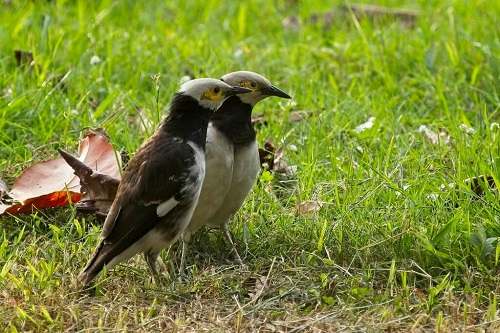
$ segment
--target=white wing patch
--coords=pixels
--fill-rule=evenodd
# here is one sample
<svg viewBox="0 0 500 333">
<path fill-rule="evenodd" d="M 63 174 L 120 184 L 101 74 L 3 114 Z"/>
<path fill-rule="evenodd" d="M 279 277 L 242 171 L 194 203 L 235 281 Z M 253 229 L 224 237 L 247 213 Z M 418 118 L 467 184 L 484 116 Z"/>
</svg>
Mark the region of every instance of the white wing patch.
<svg viewBox="0 0 500 333">
<path fill-rule="evenodd" d="M 159 217 L 163 217 L 170 212 L 179 202 L 173 197 L 168 200 L 161 203 L 157 206 L 156 212 L 158 216 Z"/>
</svg>

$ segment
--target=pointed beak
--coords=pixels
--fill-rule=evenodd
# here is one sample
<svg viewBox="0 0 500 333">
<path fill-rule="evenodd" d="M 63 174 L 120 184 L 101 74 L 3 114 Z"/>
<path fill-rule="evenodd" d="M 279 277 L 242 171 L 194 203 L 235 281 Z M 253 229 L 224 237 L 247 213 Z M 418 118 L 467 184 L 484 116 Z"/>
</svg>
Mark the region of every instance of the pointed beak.
<svg viewBox="0 0 500 333">
<path fill-rule="evenodd" d="M 230 96 L 247 93 L 251 92 L 252 90 L 245 88 L 237 86 L 232 86 L 231 89 L 230 89 L 225 92 L 225 96 L 229 97 Z"/>
<path fill-rule="evenodd" d="M 273 85 L 261 89 L 261 93 L 264 95 L 269 96 L 275 96 L 288 99 L 292 99 L 290 98 L 292 97 L 285 92 L 277 87 Z"/>
</svg>

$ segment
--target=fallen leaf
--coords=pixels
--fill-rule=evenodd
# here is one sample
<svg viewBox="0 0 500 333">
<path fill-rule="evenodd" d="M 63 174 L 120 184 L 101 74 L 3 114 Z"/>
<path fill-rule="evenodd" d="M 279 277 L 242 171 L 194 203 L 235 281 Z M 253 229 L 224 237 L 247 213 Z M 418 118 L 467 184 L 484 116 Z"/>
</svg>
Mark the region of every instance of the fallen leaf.
<svg viewBox="0 0 500 333">
<path fill-rule="evenodd" d="M 314 200 L 309 200 L 311 201 L 306 201 L 298 203 L 296 206 L 296 213 L 301 216 L 306 215 L 310 215 L 319 212 L 322 206 L 322 203 Z"/>
<path fill-rule="evenodd" d="M 256 115 L 252 117 L 251 120 L 252 125 L 257 127 L 266 126 L 268 122 L 267 121 L 263 115 Z"/>
<path fill-rule="evenodd" d="M 464 180 L 464 182 L 476 195 L 480 196 L 484 195 L 485 191 L 488 189 L 496 189 L 496 184 L 494 179 L 493 176 L 489 175 L 479 175 L 479 176 L 468 178 Z"/>
<path fill-rule="evenodd" d="M 308 118 L 311 114 L 309 111 L 295 111 L 291 112 L 288 119 L 289 119 L 289 122 L 293 123 L 302 121 Z"/>
<path fill-rule="evenodd" d="M 340 6 L 340 9 L 348 13 L 353 13 L 357 19 L 361 19 L 366 17 L 374 19 L 388 17 L 393 17 L 397 19 L 402 22 L 405 26 L 410 27 L 414 27 L 417 19 L 419 15 L 418 11 L 408 9 L 392 8 L 382 6 L 366 4 L 346 4 Z"/>
<path fill-rule="evenodd" d="M 266 169 L 272 171 L 274 167 L 274 158 L 276 150 L 276 148 L 272 142 L 273 141 L 267 140 L 266 140 L 263 148 L 259 148 L 259 154 L 260 164 L 262 168 L 262 169 Z"/>
<path fill-rule="evenodd" d="M 275 153 L 274 157 L 273 166 L 273 171 L 280 174 L 288 176 L 293 176 L 296 172 L 298 167 L 294 166 L 290 166 L 284 157 L 284 150 L 283 148 L 279 148 Z"/>
<path fill-rule="evenodd" d="M 80 192 L 82 196 L 80 200 L 76 205 L 78 211 L 86 213 L 94 213 L 101 216 L 106 216 L 115 197 L 120 182 L 119 178 L 115 178 L 108 175 L 96 172 L 78 159 L 72 155 L 62 150 L 58 150 L 61 155 L 74 171 L 74 174 L 79 177 L 81 187 Z"/>
<path fill-rule="evenodd" d="M 354 130 L 356 133 L 360 133 L 363 132 L 368 129 L 372 128 L 375 122 L 376 118 L 374 117 L 370 117 L 367 121 L 357 126 Z"/>
<path fill-rule="evenodd" d="M 30 213 L 34 211 L 32 210 L 39 209 L 52 208 L 64 206 L 77 201 L 80 200 L 81 194 L 64 190 L 50 193 L 45 195 L 33 198 L 29 198 L 21 203 L 5 204 L 4 203 L 0 204 L 0 214 L 8 213 L 12 215 L 16 215 L 26 213 Z"/>
<path fill-rule="evenodd" d="M 295 174 L 297 167 L 295 166 L 289 166 L 284 156 L 284 150 L 282 147 L 278 149 L 274 145 L 271 140 L 266 140 L 263 148 L 259 148 L 259 156 L 262 169 L 268 170 L 283 175 L 287 176 L 291 176 Z"/>
<path fill-rule="evenodd" d="M 248 293 L 249 296 L 252 302 L 255 302 L 261 296 L 262 292 L 267 285 L 267 280 L 266 276 L 259 276 L 259 277 L 255 279 L 255 284 L 253 290 Z"/>
<path fill-rule="evenodd" d="M 402 22 L 403 26 L 411 28 L 415 26 L 416 21 L 419 15 L 418 11 L 406 9 L 382 7 L 384 6 L 358 4 L 347 4 L 334 8 L 336 9 L 324 12 L 314 13 L 308 18 L 308 23 L 320 25 L 326 30 L 331 28 L 336 18 L 345 18 L 346 14 L 348 15 L 352 14 L 359 20 L 366 18 L 374 20 L 382 18 L 394 18 Z"/>
<path fill-rule="evenodd" d="M 335 14 L 334 11 L 327 11 L 329 12 L 319 13 L 313 13 L 309 18 L 309 22 L 312 24 L 320 24 L 325 30 L 329 29 L 332 25 L 334 21 Z"/>
<path fill-rule="evenodd" d="M 16 60 L 17 66 L 33 66 L 34 64 L 34 58 L 32 53 L 28 51 L 16 50 L 14 50 L 14 55 Z"/>
<path fill-rule="evenodd" d="M 62 157 L 55 159 L 38 163 L 23 171 L 17 179 L 8 195 L 13 200 L 6 205 L 5 201 L 0 208 L 0 214 L 7 212 L 12 214 L 25 213 L 38 209 L 63 206 L 81 199 L 81 189 L 78 177 L 73 174 L 73 170 Z M 120 180 L 120 163 L 115 152 L 106 135 L 102 130 L 93 130 L 88 132 L 80 142 L 79 147 L 79 160 L 94 170 Z"/>
</svg>

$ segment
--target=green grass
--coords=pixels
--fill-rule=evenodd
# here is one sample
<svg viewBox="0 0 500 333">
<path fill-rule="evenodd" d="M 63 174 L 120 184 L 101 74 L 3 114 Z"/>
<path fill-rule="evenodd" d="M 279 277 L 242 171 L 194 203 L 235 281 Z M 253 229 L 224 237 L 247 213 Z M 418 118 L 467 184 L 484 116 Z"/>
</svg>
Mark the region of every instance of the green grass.
<svg viewBox="0 0 500 333">
<path fill-rule="evenodd" d="M 258 105 L 254 113 L 264 115 L 268 124 L 259 128 L 258 137 L 262 144 L 267 137 L 284 147 L 287 160 L 298 168 L 293 181 L 281 182 L 276 175 L 265 174 L 231 225 L 241 253 L 246 255 L 247 269 L 236 267 L 222 236 L 214 232 L 197 235 L 188 259 L 190 274 L 188 280 L 160 288 L 150 283 L 145 263 L 139 257 L 100 278 L 95 298 L 79 292 L 74 281 L 99 238 L 100 227 L 90 218 L 78 217 L 72 208 L 0 219 L 0 320 L 7 331 L 147 330 L 176 328 L 181 331 L 293 330 L 433 330 L 437 331 L 499 329 L 500 267 L 500 206 L 498 190 L 490 190 L 480 197 L 469 191 L 464 179 L 487 173 L 500 185 L 500 81 L 500 2 L 490 1 L 377 1 L 381 5 L 418 9 L 421 13 L 414 28 L 403 27 L 397 20 L 357 20 L 351 15 L 337 15 L 331 24 L 310 23 L 310 15 L 333 9 L 332 1 L 282 1 L 199 1 L 165 2 L 155 1 L 14 1 L 0 6 L 0 177 L 12 183 L 21 170 L 37 161 L 56 156 L 56 148 L 74 150 L 81 131 L 88 127 L 105 127 L 117 149 L 133 153 L 163 116 L 170 97 L 184 75 L 217 77 L 241 68 L 260 72 L 294 96 L 293 102 L 270 99 Z M 433 144 L 418 130 L 421 125 L 450 136 L 451 143 Z M 296 204 L 308 200 L 323 202 L 320 212 L 302 216 L 296 214 Z M 35 67 L 17 66 L 13 53 L 17 49 L 33 52 Z M 299 30 L 283 28 L 282 19 L 293 14 L 302 20 Z M 312 113 L 306 121 L 290 123 L 287 115 L 297 109 Z M 377 118 L 372 128 L 359 134 L 353 129 L 371 117 Z M 150 129 L 141 131 L 139 110 L 151 121 Z M 475 129 L 473 134 L 464 133 L 462 123 Z M 102 61 L 91 66 L 91 57 L 98 56 Z"/>
</svg>

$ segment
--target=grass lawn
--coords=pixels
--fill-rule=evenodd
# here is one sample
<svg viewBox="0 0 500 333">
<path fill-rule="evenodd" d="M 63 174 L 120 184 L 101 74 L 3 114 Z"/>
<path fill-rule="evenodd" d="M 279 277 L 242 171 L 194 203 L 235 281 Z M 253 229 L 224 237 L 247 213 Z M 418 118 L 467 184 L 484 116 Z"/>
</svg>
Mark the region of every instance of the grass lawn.
<svg viewBox="0 0 500 333">
<path fill-rule="evenodd" d="M 104 274 L 98 281 L 95 297 L 78 291 L 75 280 L 97 242 L 101 226 L 91 217 L 81 217 L 72 207 L 0 219 L 0 321 L 5 331 L 156 330 L 198 331 L 408 331 L 500 331 L 500 202 L 497 188 L 487 189 L 481 196 L 471 191 L 465 179 L 483 174 L 492 176 L 500 186 L 500 2 L 483 0 L 375 1 L 379 5 L 420 11 L 413 26 L 395 17 L 356 19 L 352 12 L 340 12 L 341 1 L 114 1 L 13 1 L 0 1 L 0 178 L 11 184 L 20 171 L 35 162 L 57 156 L 57 147 L 75 151 L 80 132 L 89 127 L 104 127 L 116 148 L 132 154 L 165 114 L 168 102 L 183 76 L 218 77 L 230 71 L 246 69 L 262 73 L 295 98 L 291 101 L 271 98 L 259 104 L 253 112 L 267 121 L 259 126 L 258 139 L 262 145 L 267 138 L 283 148 L 286 159 L 297 171 L 287 177 L 265 172 L 231 225 L 247 267 L 238 267 L 220 233 L 204 231 L 195 236 L 188 260 L 188 279 L 181 282 L 174 278 L 163 288 L 150 282 L 146 264 L 140 256 Z M 17 65 L 13 50 L 32 51 L 36 65 Z M 309 118 L 294 123 L 288 118 L 293 111 L 308 111 Z M 372 117 L 373 127 L 355 130 Z M 161 254 L 167 264 L 171 253 Z"/>
</svg>

